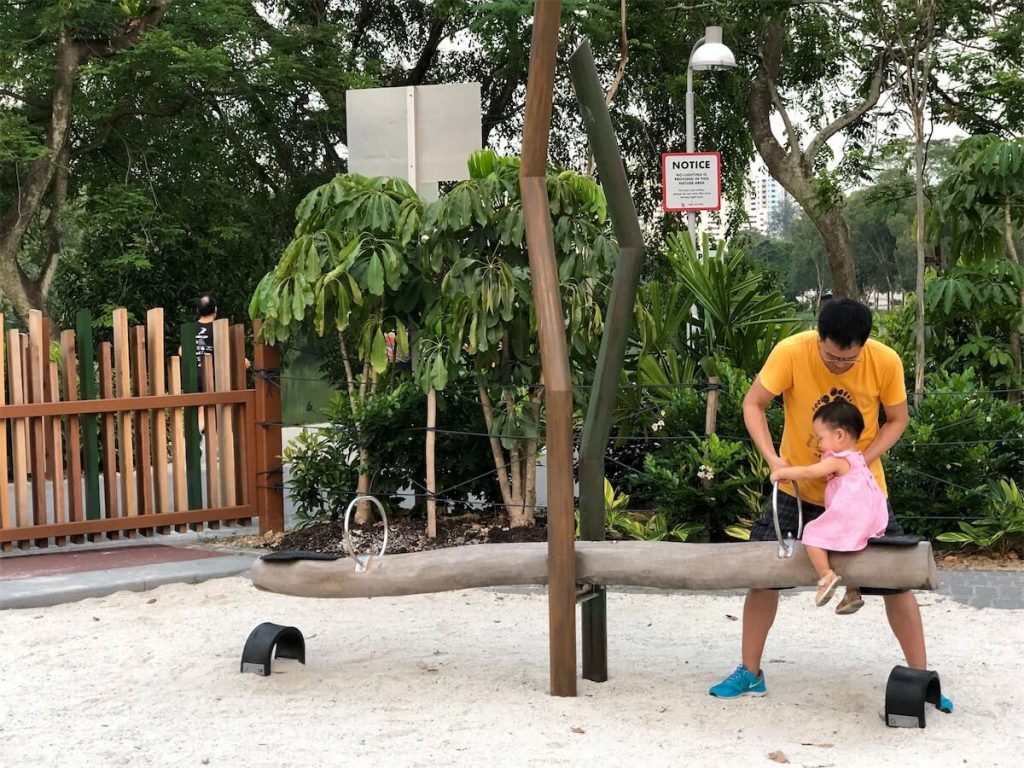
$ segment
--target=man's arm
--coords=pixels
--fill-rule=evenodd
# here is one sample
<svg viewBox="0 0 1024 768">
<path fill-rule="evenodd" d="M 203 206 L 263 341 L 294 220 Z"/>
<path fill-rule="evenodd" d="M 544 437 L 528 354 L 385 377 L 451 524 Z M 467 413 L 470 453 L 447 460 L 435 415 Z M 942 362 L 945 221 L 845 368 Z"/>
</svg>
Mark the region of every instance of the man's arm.
<svg viewBox="0 0 1024 768">
<path fill-rule="evenodd" d="M 760 381 L 760 377 L 756 377 L 743 401 L 743 417 L 746 428 L 758 450 L 773 471 L 788 466 L 788 462 L 780 457 L 776 451 L 772 437 L 767 423 L 766 410 L 769 404 L 776 395 L 767 389 Z"/>
<path fill-rule="evenodd" d="M 863 452 L 865 462 L 869 464 L 887 452 L 900 438 L 909 422 L 909 412 L 907 400 L 892 406 L 884 406 L 886 423 L 881 426 L 872 442 Z"/>
</svg>

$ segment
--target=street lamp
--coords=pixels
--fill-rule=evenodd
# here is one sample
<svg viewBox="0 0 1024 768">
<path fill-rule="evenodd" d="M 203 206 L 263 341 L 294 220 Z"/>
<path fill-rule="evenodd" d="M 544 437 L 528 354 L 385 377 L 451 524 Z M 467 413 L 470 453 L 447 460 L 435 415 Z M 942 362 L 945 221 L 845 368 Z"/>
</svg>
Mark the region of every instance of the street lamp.
<svg viewBox="0 0 1024 768">
<path fill-rule="evenodd" d="M 705 36 L 697 40 L 691 52 L 687 67 L 686 96 L 685 102 L 686 116 L 686 151 L 690 153 L 694 152 L 694 116 L 692 71 L 697 70 L 710 70 L 736 67 L 735 57 L 730 49 L 722 43 L 722 26 L 707 26 L 705 32 Z M 689 233 L 695 252 L 697 247 L 696 230 L 696 211 L 689 211 L 687 215 Z"/>
</svg>

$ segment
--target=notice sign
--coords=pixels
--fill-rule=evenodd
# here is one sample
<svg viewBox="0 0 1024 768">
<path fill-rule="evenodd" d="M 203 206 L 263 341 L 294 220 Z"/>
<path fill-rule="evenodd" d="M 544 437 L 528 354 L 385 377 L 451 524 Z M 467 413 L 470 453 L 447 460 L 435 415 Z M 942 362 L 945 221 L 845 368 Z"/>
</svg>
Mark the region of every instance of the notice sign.
<svg viewBox="0 0 1024 768">
<path fill-rule="evenodd" d="M 663 209 L 667 212 L 711 210 L 719 210 L 721 206 L 721 171 L 720 152 L 706 152 L 704 153 L 662 153 Z"/>
</svg>

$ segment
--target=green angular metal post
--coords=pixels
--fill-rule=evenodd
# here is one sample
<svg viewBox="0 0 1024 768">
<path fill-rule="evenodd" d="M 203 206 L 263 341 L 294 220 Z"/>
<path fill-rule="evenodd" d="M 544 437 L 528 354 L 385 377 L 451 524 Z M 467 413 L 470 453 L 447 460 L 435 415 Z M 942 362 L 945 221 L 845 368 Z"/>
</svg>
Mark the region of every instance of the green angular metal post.
<svg viewBox="0 0 1024 768">
<path fill-rule="evenodd" d="M 619 251 L 597 365 L 581 439 L 579 481 L 581 539 L 586 540 L 603 540 L 605 536 L 604 489 L 604 455 L 609 436 L 626 346 L 631 329 L 636 292 L 644 255 L 644 245 L 639 222 L 628 185 L 625 170 L 588 41 L 584 40 L 569 60 L 569 68 L 619 247 Z M 597 595 L 582 605 L 583 678 L 599 682 L 607 681 L 607 622 L 605 589 L 600 587 Z"/>
</svg>

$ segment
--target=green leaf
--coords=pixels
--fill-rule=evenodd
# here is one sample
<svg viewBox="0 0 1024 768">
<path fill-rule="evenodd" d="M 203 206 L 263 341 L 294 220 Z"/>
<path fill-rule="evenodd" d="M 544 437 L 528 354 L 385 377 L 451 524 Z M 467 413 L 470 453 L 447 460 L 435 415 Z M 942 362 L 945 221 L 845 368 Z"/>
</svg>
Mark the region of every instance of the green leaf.
<svg viewBox="0 0 1024 768">
<path fill-rule="evenodd" d="M 446 387 L 448 379 L 448 373 L 442 355 L 438 354 L 434 356 L 431 366 L 431 387 L 435 390 L 441 391 Z"/>
<path fill-rule="evenodd" d="M 409 339 L 406 326 L 400 319 L 396 319 L 396 344 L 397 354 L 405 358 L 409 356 Z"/>
<path fill-rule="evenodd" d="M 373 253 L 370 258 L 369 264 L 367 269 L 366 278 L 367 288 L 372 295 L 382 296 L 384 292 L 384 269 L 378 254 Z"/>
<path fill-rule="evenodd" d="M 385 337 L 379 325 L 374 335 L 372 345 L 370 359 L 371 365 L 373 369 L 377 374 L 385 373 L 388 363 Z"/>
</svg>

